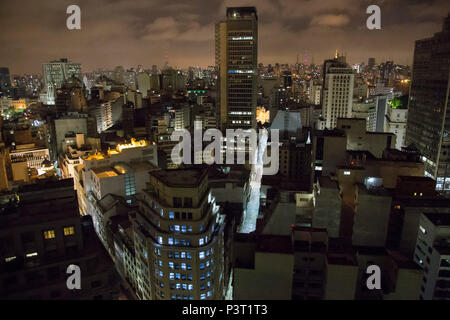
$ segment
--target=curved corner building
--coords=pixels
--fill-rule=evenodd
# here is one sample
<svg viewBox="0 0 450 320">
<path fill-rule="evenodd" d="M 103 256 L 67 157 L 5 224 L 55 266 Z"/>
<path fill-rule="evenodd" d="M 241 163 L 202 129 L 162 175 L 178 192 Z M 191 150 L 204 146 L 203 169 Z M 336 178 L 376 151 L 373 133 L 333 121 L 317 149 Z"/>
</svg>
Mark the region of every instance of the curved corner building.
<svg viewBox="0 0 450 320">
<path fill-rule="evenodd" d="M 132 219 L 135 238 L 137 282 L 141 299 L 164 300 L 188 300 L 223 299 L 223 240 L 224 220 L 218 213 L 218 209 L 212 196 L 208 182 L 207 169 L 181 169 L 166 171 L 155 171 L 150 173 L 150 182 L 139 202 L 139 211 Z"/>
</svg>

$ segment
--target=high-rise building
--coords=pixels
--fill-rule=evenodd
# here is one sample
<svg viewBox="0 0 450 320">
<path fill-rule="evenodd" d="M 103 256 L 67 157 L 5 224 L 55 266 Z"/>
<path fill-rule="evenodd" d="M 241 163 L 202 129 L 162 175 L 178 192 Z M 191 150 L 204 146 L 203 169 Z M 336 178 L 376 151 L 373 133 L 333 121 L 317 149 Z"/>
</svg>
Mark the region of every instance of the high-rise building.
<svg viewBox="0 0 450 320">
<path fill-rule="evenodd" d="M 59 60 L 43 64 L 43 73 L 44 77 L 45 87 L 47 91 L 45 103 L 49 105 L 54 105 L 56 98 L 56 90 L 61 88 L 66 81 L 70 83 L 78 81 L 80 84 L 82 81 L 81 64 L 68 61 L 68 59 L 64 58 Z"/>
<path fill-rule="evenodd" d="M 218 83 L 218 96 L 220 115 L 220 121 L 222 129 L 227 128 L 238 128 L 247 129 L 256 127 L 257 82 L 257 57 L 258 35 L 258 19 L 255 7 L 232 7 L 227 9 L 227 17 L 226 21 L 219 22 L 216 26 L 216 66 L 219 72 Z"/>
<path fill-rule="evenodd" d="M 147 190 L 143 191 L 143 196 L 139 204 L 139 209 L 132 221 L 133 226 L 136 257 L 136 272 L 138 288 L 138 296 L 143 299 L 162 300 L 185 299 L 183 300 L 223 299 L 223 293 L 224 219 L 220 216 L 209 186 L 207 170 L 201 169 L 181 169 L 175 170 L 150 172 L 150 179 Z"/>
<path fill-rule="evenodd" d="M 8 68 L 0 68 L 0 96 L 11 96 L 12 91 L 10 74 Z"/>
<path fill-rule="evenodd" d="M 147 98 L 148 91 L 151 89 L 151 80 L 150 76 L 146 73 L 141 73 L 137 75 L 137 79 L 138 89 L 140 93 L 141 91 L 143 99 L 144 98 Z"/>
<path fill-rule="evenodd" d="M 447 213 L 423 213 L 420 217 L 420 223 L 417 235 L 416 249 L 414 255 L 414 261 L 424 268 L 425 272 L 423 279 L 420 296 L 424 300 L 450 300 L 450 292 L 448 289 L 450 286 L 450 215 Z"/>
<path fill-rule="evenodd" d="M 396 107 L 392 104 L 388 107 L 387 111 L 384 131 L 394 133 L 396 136 L 396 143 L 395 148 L 399 150 L 406 146 L 405 143 L 406 126 L 407 118 L 408 113 L 407 106 L 400 106 Z"/>
<path fill-rule="evenodd" d="M 386 116 L 388 108 L 388 97 L 383 95 L 378 95 L 374 97 L 375 103 L 373 107 L 369 109 L 369 119 L 367 127 L 368 131 L 375 132 L 384 132 L 385 128 Z"/>
<path fill-rule="evenodd" d="M 311 80 L 310 83 L 310 88 L 309 103 L 316 105 L 319 105 L 320 103 L 320 99 L 321 95 L 322 85 L 319 84 L 314 82 L 314 80 Z"/>
<path fill-rule="evenodd" d="M 117 66 L 114 70 L 114 81 L 118 84 L 123 84 L 124 82 L 124 77 L 125 71 L 123 67 L 121 66 Z"/>
<path fill-rule="evenodd" d="M 352 111 L 353 96 L 354 80 L 354 76 L 352 68 L 348 66 L 344 57 L 336 55 L 334 59 L 324 61 L 323 79 L 322 104 L 322 115 L 325 120 L 325 127 L 328 129 L 335 129 L 337 118 L 350 118 Z"/>
<path fill-rule="evenodd" d="M 191 122 L 190 118 L 191 116 L 191 112 L 190 107 L 187 103 L 179 106 L 178 105 L 175 109 L 175 130 L 178 130 L 189 129 Z"/>
<path fill-rule="evenodd" d="M 437 33 L 432 37 L 416 41 L 414 59 L 406 133 L 406 145 L 413 144 L 419 151 L 426 166 L 425 171 L 426 175 L 437 180 L 436 189 L 445 193 L 450 193 L 450 114 L 448 98 L 450 87 L 450 66 L 448 62 L 450 58 L 450 14 L 444 22 L 442 31 Z"/>
</svg>

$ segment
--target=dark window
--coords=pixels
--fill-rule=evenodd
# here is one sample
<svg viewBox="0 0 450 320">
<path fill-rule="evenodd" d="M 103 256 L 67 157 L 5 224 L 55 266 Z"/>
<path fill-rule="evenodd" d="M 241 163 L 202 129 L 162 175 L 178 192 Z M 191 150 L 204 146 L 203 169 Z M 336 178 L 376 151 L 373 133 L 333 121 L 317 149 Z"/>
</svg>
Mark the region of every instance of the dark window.
<svg viewBox="0 0 450 320">
<path fill-rule="evenodd" d="M 450 270 L 442 270 L 440 271 L 439 272 L 439 277 L 450 277 Z"/>
<path fill-rule="evenodd" d="M 173 206 L 177 208 L 183 207 L 182 206 L 182 202 L 181 198 L 175 197 L 173 199 Z"/>
<path fill-rule="evenodd" d="M 188 208 L 192 208 L 192 198 L 184 198 L 184 207 Z"/>
</svg>

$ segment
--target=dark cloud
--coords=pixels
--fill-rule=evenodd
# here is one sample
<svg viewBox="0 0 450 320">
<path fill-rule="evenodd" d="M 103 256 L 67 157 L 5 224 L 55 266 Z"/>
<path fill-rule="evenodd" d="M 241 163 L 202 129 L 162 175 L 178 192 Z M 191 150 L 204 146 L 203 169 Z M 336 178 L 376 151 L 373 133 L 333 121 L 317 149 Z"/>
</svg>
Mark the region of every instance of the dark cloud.
<svg viewBox="0 0 450 320">
<path fill-rule="evenodd" d="M 154 64 L 161 65 L 167 61 L 171 66 L 184 67 L 191 65 L 209 66 L 214 64 L 214 24 L 225 17 L 226 6 L 253 5 L 257 7 L 259 19 L 259 61 L 265 63 L 294 62 L 298 54 L 303 58 L 305 54 L 317 63 L 332 55 L 336 49 L 346 52 L 350 62 L 361 62 L 372 56 L 378 59 L 393 59 L 400 63 L 411 63 L 414 41 L 429 36 L 440 30 L 443 18 L 450 10 L 450 2 L 446 0 L 425 1 L 421 0 L 271 0 L 131 0 L 0 0 L 0 65 L 8 66 L 13 73 L 40 72 L 42 62 L 62 57 L 81 62 L 85 71 L 101 68 L 112 68 L 117 65 L 128 67 L 140 64 L 147 66 Z M 66 7 L 72 4 L 80 5 L 82 12 L 82 31 L 70 31 L 66 29 Z M 375 3 L 381 7 L 382 29 L 370 31 L 366 27 L 366 7 Z"/>
</svg>

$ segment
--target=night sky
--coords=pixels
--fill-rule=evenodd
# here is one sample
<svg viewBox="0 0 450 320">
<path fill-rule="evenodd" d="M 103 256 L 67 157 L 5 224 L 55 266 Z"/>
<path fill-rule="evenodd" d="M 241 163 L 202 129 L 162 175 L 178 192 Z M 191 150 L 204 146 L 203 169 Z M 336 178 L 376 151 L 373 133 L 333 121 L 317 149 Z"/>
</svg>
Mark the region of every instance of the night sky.
<svg viewBox="0 0 450 320">
<path fill-rule="evenodd" d="M 192 65 L 206 66 L 214 64 L 214 24 L 225 17 L 225 7 L 230 6 L 256 5 L 259 17 L 259 63 L 295 63 L 298 53 L 302 62 L 307 54 L 308 62 L 322 63 L 324 58 L 332 57 L 336 49 L 347 53 L 347 60 L 351 63 L 367 62 L 369 56 L 377 57 L 377 61 L 391 59 L 398 63 L 412 63 L 414 40 L 430 36 L 441 29 L 442 20 L 450 10 L 450 1 L 396 0 L 379 1 L 371 0 L 246 0 L 25 0 L 0 0 L 0 66 L 7 66 L 13 74 L 41 72 L 41 66 L 43 62 L 65 57 L 82 64 L 84 72 L 99 68 L 113 68 L 119 64 L 127 68 L 140 64 L 148 68 L 155 64 L 161 67 L 167 61 L 171 66 L 182 68 Z M 66 9 L 71 3 L 81 6 L 82 15 L 81 30 L 69 31 L 66 27 Z M 380 5 L 382 29 L 370 31 L 366 27 L 366 7 L 371 4 Z"/>
</svg>

